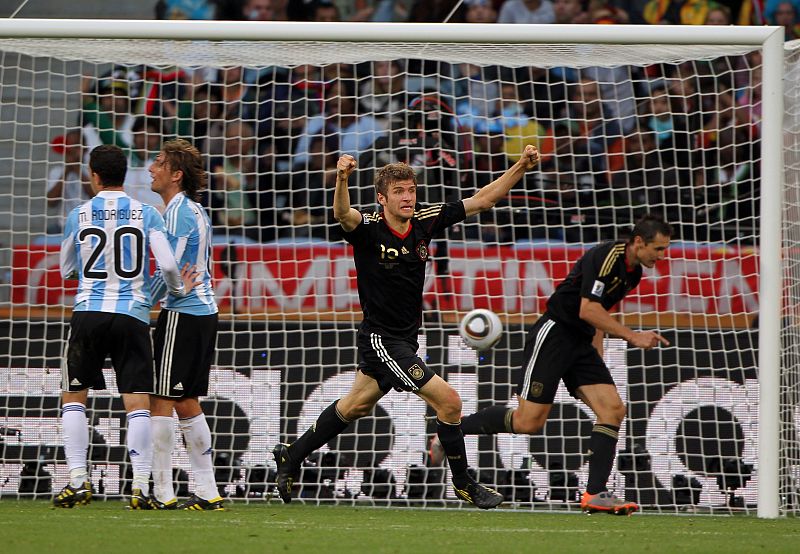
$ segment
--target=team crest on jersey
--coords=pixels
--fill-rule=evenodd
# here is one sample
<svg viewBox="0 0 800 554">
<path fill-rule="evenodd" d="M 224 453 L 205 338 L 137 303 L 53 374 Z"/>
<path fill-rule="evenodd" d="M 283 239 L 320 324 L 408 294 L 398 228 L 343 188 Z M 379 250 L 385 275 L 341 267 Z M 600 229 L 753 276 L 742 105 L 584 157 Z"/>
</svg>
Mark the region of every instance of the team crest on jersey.
<svg viewBox="0 0 800 554">
<path fill-rule="evenodd" d="M 530 386 L 530 395 L 535 398 L 537 398 L 542 395 L 543 389 L 543 383 L 539 382 L 532 382 Z"/>
<path fill-rule="evenodd" d="M 424 370 L 417 364 L 415 364 L 408 369 L 408 370 L 412 378 L 416 380 L 420 380 L 424 375 Z"/>
<path fill-rule="evenodd" d="M 425 261 L 428 259 L 429 253 L 427 245 L 421 241 L 418 245 L 416 249 L 417 254 L 420 260 Z"/>
</svg>

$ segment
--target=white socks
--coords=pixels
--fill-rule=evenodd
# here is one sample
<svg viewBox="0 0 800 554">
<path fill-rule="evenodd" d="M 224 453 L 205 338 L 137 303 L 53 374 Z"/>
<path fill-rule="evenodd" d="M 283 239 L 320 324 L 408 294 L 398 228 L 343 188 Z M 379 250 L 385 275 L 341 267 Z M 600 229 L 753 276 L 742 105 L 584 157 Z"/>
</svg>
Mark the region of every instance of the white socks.
<svg viewBox="0 0 800 554">
<path fill-rule="evenodd" d="M 84 404 L 75 402 L 63 404 L 61 412 L 64 448 L 70 474 L 70 483 L 71 487 L 77 487 L 88 481 L 87 466 L 87 454 L 89 442 L 88 425 Z"/>
<path fill-rule="evenodd" d="M 176 498 L 174 488 L 172 470 L 172 457 L 175 441 L 175 435 L 174 420 L 172 416 L 152 416 L 153 450 L 152 472 L 154 488 L 154 494 L 157 500 L 164 503 Z"/>
<path fill-rule="evenodd" d="M 211 443 L 211 433 L 203 413 L 191 418 L 179 419 L 179 425 L 184 437 L 185 442 L 195 480 L 197 496 L 206 500 L 210 500 L 219 496 L 214 476 Z"/>
<path fill-rule="evenodd" d="M 149 496 L 149 481 L 151 470 L 153 453 L 151 419 L 149 410 L 135 410 L 127 413 L 127 445 L 129 456 L 133 469 L 133 481 L 132 488 L 139 488 L 144 496 Z"/>
</svg>

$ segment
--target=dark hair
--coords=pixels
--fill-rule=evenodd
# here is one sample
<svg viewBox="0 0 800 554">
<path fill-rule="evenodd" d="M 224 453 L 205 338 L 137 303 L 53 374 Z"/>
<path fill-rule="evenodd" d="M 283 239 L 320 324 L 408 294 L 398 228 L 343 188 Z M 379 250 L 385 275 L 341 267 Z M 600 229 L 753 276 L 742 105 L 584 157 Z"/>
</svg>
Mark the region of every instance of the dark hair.
<svg viewBox="0 0 800 554">
<path fill-rule="evenodd" d="M 96 147 L 91 151 L 89 159 L 89 169 L 100 177 L 101 185 L 105 187 L 110 186 L 123 186 L 127 170 L 127 159 L 121 148 L 115 145 L 101 145 Z"/>
<path fill-rule="evenodd" d="M 673 232 L 672 226 L 663 220 L 661 216 L 649 213 L 641 217 L 635 224 L 631 232 L 629 242 L 632 242 L 637 236 L 641 237 L 646 244 L 652 242 L 658 233 L 666 237 L 671 237 Z"/>
<path fill-rule="evenodd" d="M 398 163 L 391 163 L 384 166 L 376 173 L 374 185 L 377 192 L 385 196 L 391 184 L 398 181 L 412 179 L 415 185 L 417 184 L 416 175 L 412 167 L 404 163 L 400 162 Z"/>
<path fill-rule="evenodd" d="M 182 171 L 183 175 L 180 188 L 191 198 L 196 201 L 200 198 L 198 192 L 206 187 L 207 177 L 202 157 L 197 148 L 184 139 L 175 139 L 165 142 L 162 149 L 167 164 L 172 171 Z"/>
</svg>

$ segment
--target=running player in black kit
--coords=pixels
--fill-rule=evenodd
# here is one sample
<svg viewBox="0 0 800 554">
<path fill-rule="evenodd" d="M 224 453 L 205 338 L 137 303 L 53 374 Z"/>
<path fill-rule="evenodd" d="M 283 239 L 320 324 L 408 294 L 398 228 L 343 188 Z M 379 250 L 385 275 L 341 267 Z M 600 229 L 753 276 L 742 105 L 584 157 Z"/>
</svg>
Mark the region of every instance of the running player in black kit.
<svg viewBox="0 0 800 554">
<path fill-rule="evenodd" d="M 419 358 L 417 336 L 421 323 L 423 287 L 429 243 L 436 234 L 470 216 L 491 209 L 539 160 L 538 150 L 528 144 L 521 159 L 496 180 L 482 188 L 473 196 L 464 200 L 415 208 L 417 184 L 414 169 L 403 163 L 388 164 L 377 172 L 375 180 L 378 201 L 384 209 L 380 212 L 363 214 L 350 206 L 348 178 L 357 165 L 354 158 L 346 154 L 338 160 L 336 189 L 334 195 L 334 216 L 343 228 L 345 240 L 353 245 L 360 302 L 363 310 L 363 320 L 359 327 L 357 340 L 359 364 L 354 383 L 349 393 L 326 408 L 311 428 L 290 445 L 278 444 L 273 451 L 277 465 L 277 489 L 284 502 L 291 502 L 292 486 L 298 475 L 302 460 L 342 432 L 354 421 L 371 413 L 378 401 L 393 388 L 413 392 L 426 401 L 437 413 L 437 431 L 452 472 L 454 489 L 458 497 L 483 509 L 494 508 L 504 500 L 501 494 L 476 482 L 468 475 L 466 452 L 460 425 L 462 404 L 458 393 Z"/>
<path fill-rule="evenodd" d="M 619 428 L 627 412 L 602 356 L 604 334 L 620 337 L 634 347 L 649 349 L 659 344 L 670 345 L 666 339 L 654 331 L 633 331 L 612 317 L 609 311 L 640 283 L 643 266 L 651 268 L 665 256 L 672 232 L 671 226 L 656 216 L 647 214 L 635 224 L 629 240 L 603 243 L 590 249 L 577 261 L 568 275 L 549 298 L 546 311 L 528 333 L 518 391 L 519 407 L 511 410 L 504 405 L 492 406 L 462 418 L 463 434 L 536 433 L 542 429 L 547 419 L 561 379 L 572 395 L 587 404 L 597 417 L 589 442 L 590 455 L 587 487 L 581 498 L 581 508 L 589 512 L 604 512 L 617 515 L 630 514 L 638 509 L 637 504 L 619 499 L 607 490 L 607 483 L 614 461 Z M 435 464 L 442 456 L 441 440 L 434 437 L 431 446 L 431 458 Z"/>
</svg>

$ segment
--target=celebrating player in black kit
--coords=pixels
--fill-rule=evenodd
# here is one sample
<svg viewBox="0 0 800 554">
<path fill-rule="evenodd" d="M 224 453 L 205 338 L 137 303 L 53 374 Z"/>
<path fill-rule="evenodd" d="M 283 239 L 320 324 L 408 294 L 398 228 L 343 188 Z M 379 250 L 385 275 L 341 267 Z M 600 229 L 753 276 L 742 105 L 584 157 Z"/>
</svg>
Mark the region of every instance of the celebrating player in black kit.
<svg viewBox="0 0 800 554">
<path fill-rule="evenodd" d="M 404 163 L 388 164 L 377 172 L 375 180 L 378 201 L 384 209 L 380 213 L 362 213 L 351 207 L 348 189 L 348 178 L 357 165 L 354 158 L 346 154 L 339 159 L 334 201 L 334 216 L 343 228 L 345 240 L 353 245 L 359 295 L 364 317 L 357 335 L 359 364 L 354 383 L 349 393 L 326 408 L 311 428 L 290 445 L 278 444 L 273 451 L 278 466 L 277 482 L 278 492 L 284 502 L 290 502 L 293 484 L 299 473 L 301 460 L 342 432 L 355 420 L 370 414 L 379 400 L 393 388 L 413 392 L 422 398 L 436 411 L 438 433 L 452 471 L 454 488 L 458 497 L 483 509 L 494 508 L 504 500 L 499 493 L 474 481 L 468 474 L 466 452 L 460 425 L 462 403 L 458 393 L 419 358 L 417 336 L 421 323 L 423 288 L 429 243 L 433 237 L 469 216 L 491 209 L 539 160 L 538 149 L 528 145 L 519 161 L 496 180 L 482 188 L 473 196 L 460 201 L 415 208 L 417 185 L 414 170 Z"/>
<path fill-rule="evenodd" d="M 611 375 L 602 358 L 604 334 L 620 337 L 636 348 L 650 349 L 661 343 L 668 346 L 668 341 L 654 331 L 633 331 L 612 317 L 609 311 L 640 283 L 643 266 L 651 268 L 665 256 L 672 232 L 671 226 L 655 215 L 646 215 L 636 223 L 627 242 L 607 242 L 591 248 L 576 263 L 566 278 L 549 298 L 546 311 L 528 333 L 518 391 L 519 407 L 513 410 L 499 404 L 462 418 L 463 434 L 536 433 L 544 427 L 561 379 L 572 395 L 586 403 L 597 417 L 590 439 L 589 477 L 586 490 L 581 499 L 581 508 L 590 512 L 600 511 L 618 515 L 631 513 L 639 509 L 635 503 L 622 501 L 607 490 L 607 482 L 613 465 L 619 429 L 626 412 Z M 431 447 L 431 459 L 442 458 L 443 442 L 434 437 Z"/>
</svg>

